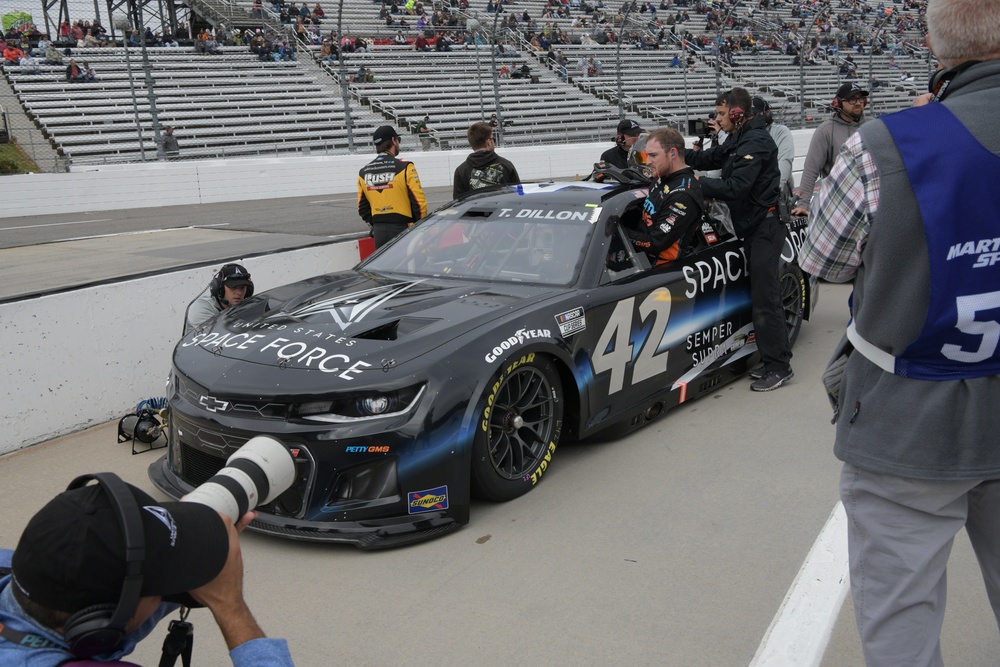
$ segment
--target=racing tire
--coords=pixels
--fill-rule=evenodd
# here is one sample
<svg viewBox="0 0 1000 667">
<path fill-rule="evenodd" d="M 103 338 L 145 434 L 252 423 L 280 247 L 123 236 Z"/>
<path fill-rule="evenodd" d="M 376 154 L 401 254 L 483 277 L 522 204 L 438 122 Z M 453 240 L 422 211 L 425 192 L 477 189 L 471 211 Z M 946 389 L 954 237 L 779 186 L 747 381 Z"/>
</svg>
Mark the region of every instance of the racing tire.
<svg viewBox="0 0 1000 667">
<path fill-rule="evenodd" d="M 538 483 L 550 464 L 560 438 L 564 406 L 561 383 L 552 359 L 539 353 L 524 353 L 507 359 L 490 381 L 479 404 L 471 463 L 472 488 L 475 496 L 492 501 L 507 501 L 525 494 Z"/>
<path fill-rule="evenodd" d="M 806 284 L 804 276 L 800 268 L 793 264 L 786 264 L 782 267 L 779 277 L 779 289 L 789 346 L 794 346 L 801 329 L 804 314 L 806 306 Z"/>
</svg>

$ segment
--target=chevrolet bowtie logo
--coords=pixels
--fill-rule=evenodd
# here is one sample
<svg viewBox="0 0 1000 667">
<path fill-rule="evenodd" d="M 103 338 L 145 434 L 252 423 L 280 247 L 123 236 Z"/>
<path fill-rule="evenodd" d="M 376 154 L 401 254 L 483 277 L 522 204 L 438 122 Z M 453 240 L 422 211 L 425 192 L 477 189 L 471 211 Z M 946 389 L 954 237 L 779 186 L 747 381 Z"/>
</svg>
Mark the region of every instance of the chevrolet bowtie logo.
<svg viewBox="0 0 1000 667">
<path fill-rule="evenodd" d="M 207 410 L 211 412 L 225 412 L 229 407 L 229 403 L 226 401 L 219 400 L 213 397 L 202 395 L 199 400 L 199 404 Z"/>
</svg>

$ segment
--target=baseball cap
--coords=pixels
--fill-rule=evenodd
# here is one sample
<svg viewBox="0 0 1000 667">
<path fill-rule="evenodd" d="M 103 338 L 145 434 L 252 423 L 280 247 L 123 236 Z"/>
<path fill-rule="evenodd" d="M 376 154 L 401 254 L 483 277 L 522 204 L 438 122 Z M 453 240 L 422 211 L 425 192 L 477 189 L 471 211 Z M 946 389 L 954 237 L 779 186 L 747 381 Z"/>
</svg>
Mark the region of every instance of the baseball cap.
<svg viewBox="0 0 1000 667">
<path fill-rule="evenodd" d="M 29 521 L 14 552 L 11 566 L 14 582 L 26 597 L 47 608 L 72 613 L 93 605 L 118 603 L 126 575 L 126 549 L 121 525 L 107 492 L 98 484 L 64 491 L 48 503 Z M 162 596 L 165 601 L 189 602 L 187 592 L 211 582 L 221 571 L 229 554 L 229 536 L 221 516 L 213 509 L 197 503 L 177 502 L 158 502 L 136 487 L 126 484 L 139 507 L 145 543 L 140 596 Z"/>
<path fill-rule="evenodd" d="M 617 132 L 620 134 L 624 134 L 634 136 L 638 136 L 643 130 L 635 120 L 621 120 L 617 127 Z"/>
<path fill-rule="evenodd" d="M 858 83 L 850 82 L 846 82 L 840 86 L 837 91 L 836 96 L 841 99 L 848 99 L 856 95 L 860 95 L 865 97 L 869 96 L 869 92 L 861 88 Z"/>
<path fill-rule="evenodd" d="M 234 287 L 242 285 L 252 285 L 251 277 L 248 271 L 242 266 L 238 264 L 226 264 L 220 271 L 220 277 L 223 284 L 230 287 Z"/>
<path fill-rule="evenodd" d="M 376 145 L 380 144 L 392 138 L 398 138 L 399 136 L 393 127 L 388 125 L 385 125 L 378 128 L 373 135 L 373 143 Z"/>
</svg>

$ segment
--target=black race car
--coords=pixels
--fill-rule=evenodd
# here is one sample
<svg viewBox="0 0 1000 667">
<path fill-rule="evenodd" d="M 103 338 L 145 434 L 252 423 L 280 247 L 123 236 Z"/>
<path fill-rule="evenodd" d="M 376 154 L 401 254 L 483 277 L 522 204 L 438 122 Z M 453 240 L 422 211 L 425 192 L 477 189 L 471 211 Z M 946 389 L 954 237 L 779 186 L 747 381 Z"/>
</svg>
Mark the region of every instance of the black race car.
<svg viewBox="0 0 1000 667">
<path fill-rule="evenodd" d="M 667 267 L 651 269 L 646 257 L 633 251 L 622 228 L 639 220 L 646 191 L 640 182 L 603 182 L 545 183 L 477 193 L 437 211 L 350 271 L 318 276 L 253 296 L 181 340 L 175 349 L 169 398 L 168 453 L 149 468 L 155 486 L 176 499 L 210 478 L 252 435 L 269 434 L 286 443 L 296 462 L 297 478 L 291 489 L 263 508 L 251 528 L 294 539 L 351 543 L 363 548 L 396 546 L 436 536 L 469 522 L 470 495 L 500 501 L 523 495 L 544 478 L 562 442 L 608 432 L 625 433 L 744 374 L 757 360 L 743 243 L 706 224 L 693 251 Z M 794 263 L 805 222 L 792 222 L 780 277 L 789 339 L 794 342 L 816 291 Z"/>
</svg>

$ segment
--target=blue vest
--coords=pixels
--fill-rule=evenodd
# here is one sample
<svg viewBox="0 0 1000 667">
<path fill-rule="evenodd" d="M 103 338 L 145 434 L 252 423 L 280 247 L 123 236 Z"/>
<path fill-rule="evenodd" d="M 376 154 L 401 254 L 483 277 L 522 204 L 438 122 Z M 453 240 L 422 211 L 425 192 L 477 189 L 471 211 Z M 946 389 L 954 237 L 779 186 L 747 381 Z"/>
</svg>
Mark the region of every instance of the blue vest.
<svg viewBox="0 0 1000 667">
<path fill-rule="evenodd" d="M 946 106 L 934 103 L 882 117 L 899 151 L 920 210 L 929 258 L 930 288 L 928 312 L 921 332 L 894 361 L 892 372 L 903 377 L 938 381 L 976 378 L 1000 373 L 1000 158 L 983 147 Z"/>
</svg>

